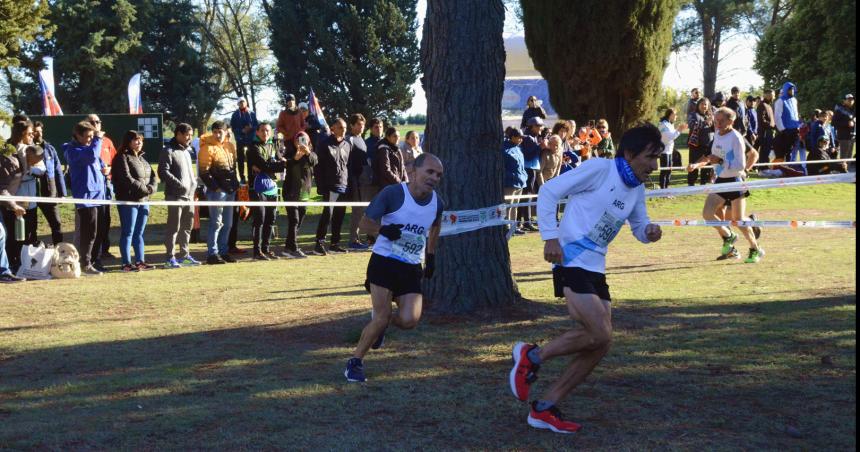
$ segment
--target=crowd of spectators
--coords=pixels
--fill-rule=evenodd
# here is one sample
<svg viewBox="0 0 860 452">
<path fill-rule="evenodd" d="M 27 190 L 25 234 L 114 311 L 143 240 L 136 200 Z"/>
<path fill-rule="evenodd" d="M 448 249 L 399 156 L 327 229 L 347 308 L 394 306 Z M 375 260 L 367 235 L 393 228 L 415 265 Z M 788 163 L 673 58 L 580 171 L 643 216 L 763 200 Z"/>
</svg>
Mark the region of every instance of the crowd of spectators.
<svg viewBox="0 0 860 452">
<path fill-rule="evenodd" d="M 102 130 L 100 117 L 93 114 L 74 126 L 71 140 L 58 148 L 44 140 L 44 125 L 21 115 L 14 117 L 11 137 L 0 146 L 0 195 L 64 197 L 70 194 L 81 202 L 75 205 L 74 240 L 83 274 L 100 275 L 106 271 L 103 261 L 117 258 L 110 253 L 110 206 L 87 201 L 94 200 L 136 201 L 143 204 L 117 206 L 120 222 L 119 258 L 122 272 L 146 271 L 155 267 L 145 259 L 144 234 L 149 216 L 148 200 L 156 192 L 158 179 L 164 184 L 164 198 L 170 201 L 235 201 L 240 193 L 255 201 L 310 201 L 314 183 L 323 201 L 370 201 L 383 187 L 407 181 L 415 160 L 422 152 L 420 134 L 410 130 L 402 141 L 399 131 L 379 118 L 368 120 L 358 112 L 328 125 L 309 114 L 309 106 L 289 94 L 274 126 L 258 120 L 243 98 L 228 122 L 217 121 L 199 139 L 199 152 L 192 147 L 193 129 L 189 124 L 178 123 L 156 162 L 148 162 L 143 151 L 143 137 L 136 131 L 125 132 L 118 149 Z M 672 167 L 683 165 L 673 143 L 686 131 L 690 163 L 710 153 L 714 135 L 714 112 L 723 105 L 737 112 L 734 126 L 758 152 L 760 162 L 775 163 L 783 175 L 814 174 L 847 170 L 846 164 L 806 165 L 799 169 L 781 162 L 826 160 L 852 157 L 855 135 L 853 94 L 848 94 L 831 110 L 815 110 L 810 118 L 800 118 L 795 85 L 787 82 L 778 93 L 767 90 L 760 96 L 744 96 L 734 87 L 728 99 L 719 91 L 709 99 L 693 89 L 686 110 L 686 123 L 676 124 L 678 112 L 668 108 L 658 122 L 666 149 L 661 157 L 660 188 L 669 187 Z M 519 128 L 509 127 L 505 132 L 503 147 L 505 196 L 534 195 L 546 181 L 568 172 L 589 158 L 614 158 L 615 148 L 607 119 L 589 121 L 579 129 L 573 120 L 558 120 L 549 128 L 539 99 L 530 97 Z M 201 265 L 188 249 L 201 215 L 209 216 L 205 263 L 213 265 L 237 262 L 236 256 L 248 252 L 237 247 L 238 219 L 251 215 L 252 259 L 307 258 L 296 240 L 307 211 L 305 207 L 286 207 L 287 222 L 282 253 L 276 253 L 273 244 L 278 208 L 255 206 L 251 208 L 213 206 L 202 208 L 169 205 L 163 240 L 166 252 L 165 269 Z M 22 246 L 38 244 L 37 210 L 42 212 L 50 228 L 53 246 L 65 241 L 57 202 L 3 202 L 0 206 L 0 282 L 16 282 Z M 341 245 L 346 206 L 325 207 L 318 220 L 312 254 L 323 255 L 368 250 L 374 237 L 361 237 L 358 226 L 364 207 L 352 207 L 348 245 Z M 537 230 L 534 207 L 518 207 L 507 214 L 518 223 L 511 233 L 518 235 Z M 688 185 L 711 183 L 714 174 L 708 169 L 695 169 L 686 176 Z"/>
</svg>

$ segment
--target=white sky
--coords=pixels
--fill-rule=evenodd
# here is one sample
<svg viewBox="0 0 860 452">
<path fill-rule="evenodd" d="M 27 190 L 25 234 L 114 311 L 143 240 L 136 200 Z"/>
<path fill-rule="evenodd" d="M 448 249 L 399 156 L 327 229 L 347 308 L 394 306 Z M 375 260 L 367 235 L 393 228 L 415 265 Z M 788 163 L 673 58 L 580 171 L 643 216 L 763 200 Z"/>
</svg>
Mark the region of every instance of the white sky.
<svg viewBox="0 0 860 452">
<path fill-rule="evenodd" d="M 763 81 L 761 77 L 752 67 L 754 56 L 754 43 L 752 39 L 744 36 L 735 36 L 722 43 L 723 60 L 720 64 L 717 85 L 718 90 L 728 91 L 731 86 L 739 86 L 743 90 L 751 86 L 760 86 Z M 688 92 L 692 87 L 702 87 L 702 52 L 700 46 L 681 52 L 673 52 L 669 58 L 669 62 L 661 85 Z M 274 119 L 280 108 L 280 101 L 275 89 L 267 89 L 258 95 L 257 114 L 262 119 Z M 405 114 L 426 113 L 427 104 L 424 92 L 417 80 L 413 87 L 415 94 L 412 107 Z M 512 11 L 508 11 L 506 16 L 504 36 L 508 37 L 522 35 L 522 27 Z M 420 39 L 427 4 L 425 0 L 418 0 L 418 35 Z M 223 102 L 224 109 L 221 114 L 235 110 L 235 103 L 229 100 Z"/>
</svg>

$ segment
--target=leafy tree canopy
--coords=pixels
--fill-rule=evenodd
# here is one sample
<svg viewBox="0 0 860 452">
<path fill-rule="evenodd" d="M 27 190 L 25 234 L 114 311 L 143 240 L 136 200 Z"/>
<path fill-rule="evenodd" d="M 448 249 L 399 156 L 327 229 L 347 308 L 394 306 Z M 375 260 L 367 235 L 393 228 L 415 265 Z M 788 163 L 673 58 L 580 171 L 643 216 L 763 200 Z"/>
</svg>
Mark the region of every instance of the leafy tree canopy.
<svg viewBox="0 0 860 452">
<path fill-rule="evenodd" d="M 848 92 L 856 90 L 856 2 L 843 0 L 829 0 L 811 1 L 796 1 L 795 8 L 784 22 L 768 29 L 756 49 L 755 68 L 762 76 L 767 86 L 777 89 L 788 80 L 798 85 L 798 97 L 802 114 L 807 116 L 814 108 L 828 109 Z"/>
<path fill-rule="evenodd" d="M 381 115 L 394 118 L 395 112 L 409 109 L 414 92 L 410 88 L 417 78 L 419 67 L 419 52 L 416 33 L 417 25 L 416 0 L 355 0 L 347 2 L 309 2 L 302 0 L 274 0 L 264 2 L 272 31 L 270 46 L 278 62 L 277 85 L 282 94 L 292 93 L 303 99 L 312 88 L 328 112 L 344 116 L 358 111 L 368 117 Z"/>
</svg>

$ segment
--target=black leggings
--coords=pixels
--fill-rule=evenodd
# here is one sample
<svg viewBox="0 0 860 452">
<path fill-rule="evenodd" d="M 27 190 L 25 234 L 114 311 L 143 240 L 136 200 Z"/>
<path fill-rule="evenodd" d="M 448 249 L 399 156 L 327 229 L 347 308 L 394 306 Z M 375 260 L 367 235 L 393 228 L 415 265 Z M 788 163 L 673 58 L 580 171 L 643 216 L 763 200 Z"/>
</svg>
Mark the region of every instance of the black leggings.
<svg viewBox="0 0 860 452">
<path fill-rule="evenodd" d="M 285 243 L 285 249 L 294 252 L 298 250 L 297 239 L 298 231 L 302 223 L 306 213 L 306 207 L 302 206 L 300 207 L 287 207 L 287 212 L 288 226 Z"/>
<path fill-rule="evenodd" d="M 672 170 L 668 169 L 661 169 L 660 174 L 660 188 L 668 188 L 670 184 Z M 661 168 L 668 168 L 673 166 L 673 156 L 669 154 L 660 154 L 660 164 Z"/>
<path fill-rule="evenodd" d="M 538 179 L 539 169 L 531 169 L 527 168 L 525 169 L 527 176 L 526 186 L 523 189 L 522 195 L 531 194 L 537 194 L 540 187 L 540 183 Z M 536 211 L 536 208 L 527 206 L 522 206 L 517 208 L 517 219 L 526 222 L 530 222 Z M 534 202 L 535 198 L 526 198 L 515 202 Z"/>
<path fill-rule="evenodd" d="M 688 173 L 687 178 L 687 182 L 689 186 L 695 185 L 697 177 L 699 180 L 701 185 L 709 184 L 712 172 L 711 168 L 698 169 Z M 696 163 L 703 156 L 710 154 L 710 148 L 708 147 L 703 148 L 698 146 L 690 146 L 689 151 L 689 163 Z"/>
<path fill-rule="evenodd" d="M 42 212 L 51 229 L 52 244 L 56 246 L 59 243 L 63 241 L 63 237 L 59 213 L 58 204 L 54 203 L 38 203 L 38 207 Z"/>
<path fill-rule="evenodd" d="M 253 246 L 253 251 L 255 255 L 270 252 L 269 245 L 273 234 L 274 226 L 277 216 L 277 208 L 274 206 L 261 206 L 257 207 L 253 207 L 253 230 L 252 234 Z M 259 201 L 276 201 L 278 196 L 274 195 L 268 196 L 261 194 L 257 196 Z"/>
</svg>

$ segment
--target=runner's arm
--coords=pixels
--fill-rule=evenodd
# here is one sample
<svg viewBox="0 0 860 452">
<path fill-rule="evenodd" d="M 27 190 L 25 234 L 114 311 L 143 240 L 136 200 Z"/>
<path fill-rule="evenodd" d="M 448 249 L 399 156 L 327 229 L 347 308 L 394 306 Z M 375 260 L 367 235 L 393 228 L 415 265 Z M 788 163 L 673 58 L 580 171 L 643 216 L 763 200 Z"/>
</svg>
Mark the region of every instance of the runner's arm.
<svg viewBox="0 0 860 452">
<path fill-rule="evenodd" d="M 652 241 L 648 237 L 646 229 L 650 223 L 650 219 L 647 213 L 643 189 L 639 195 L 628 219 L 634 237 L 642 243 L 648 244 Z"/>
<path fill-rule="evenodd" d="M 569 171 L 548 181 L 540 188 L 537 200 L 537 207 L 538 223 L 540 227 L 541 238 L 545 241 L 558 238 L 559 236 L 556 214 L 558 202 L 568 195 L 594 190 L 602 183 L 609 174 L 610 165 L 614 165 L 614 162 L 603 159 L 595 159 L 582 164 L 574 171 Z"/>
</svg>

